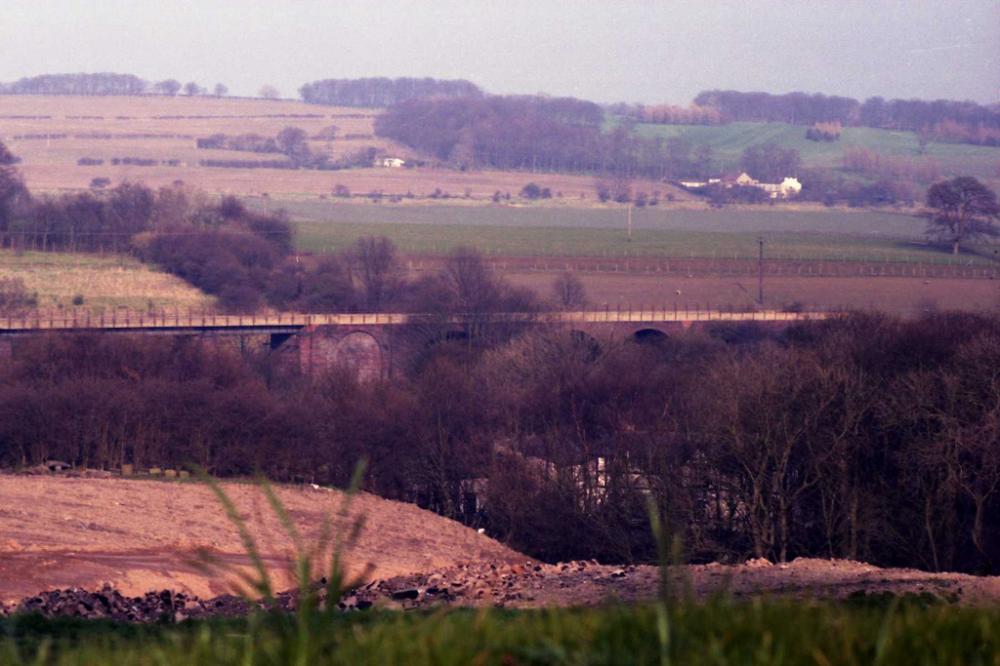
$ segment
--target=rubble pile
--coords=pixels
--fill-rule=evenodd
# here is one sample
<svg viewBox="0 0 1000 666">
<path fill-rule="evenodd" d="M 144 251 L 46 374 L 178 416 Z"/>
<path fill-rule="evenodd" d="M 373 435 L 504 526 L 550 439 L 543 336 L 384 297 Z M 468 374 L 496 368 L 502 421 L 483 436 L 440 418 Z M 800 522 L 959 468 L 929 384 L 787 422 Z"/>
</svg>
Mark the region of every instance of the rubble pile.
<svg viewBox="0 0 1000 666">
<path fill-rule="evenodd" d="M 74 617 L 92 619 L 107 619 L 124 622 L 141 623 L 183 619 L 185 612 L 200 606 L 196 598 L 167 590 L 159 592 L 150 592 L 141 597 L 126 597 L 106 584 L 99 591 L 89 591 L 77 588 L 51 590 L 24 599 L 16 605 L 0 607 L 0 614 L 25 614 L 36 613 L 49 617 Z"/>
<path fill-rule="evenodd" d="M 621 587 L 627 577 L 632 576 L 641 568 L 630 566 L 625 567 L 601 565 L 593 561 L 580 561 L 552 564 L 528 561 L 518 564 L 479 563 L 459 566 L 429 574 L 397 577 L 385 580 L 375 580 L 345 596 L 342 604 L 345 608 L 374 606 L 405 609 L 447 604 L 470 606 L 533 606 L 535 601 L 547 600 L 560 590 L 572 590 L 578 593 L 581 588 L 590 588 L 598 595 L 605 598 L 612 596 L 609 586 Z"/>
<path fill-rule="evenodd" d="M 601 599 L 611 596 L 608 585 L 618 586 L 637 571 L 637 567 L 613 567 L 590 562 L 572 562 L 553 565 L 527 561 L 521 564 L 483 563 L 463 565 L 430 573 L 378 579 L 347 592 L 337 602 L 338 609 L 346 612 L 365 610 L 370 608 L 408 610 L 448 605 L 477 606 L 530 606 L 549 598 L 559 590 L 579 591 L 581 587 L 591 586 Z M 107 584 L 97 592 L 76 588 L 51 590 L 26 598 L 14 605 L 0 605 L 0 615 L 37 613 L 47 617 L 72 617 L 142 623 L 218 617 L 236 617 L 246 615 L 254 609 L 268 609 L 263 602 L 252 603 L 239 596 L 226 595 L 204 600 L 192 595 L 166 590 L 148 593 L 141 597 L 126 597 Z M 276 595 L 272 609 L 293 612 L 297 606 L 298 591 L 289 591 Z M 326 581 L 321 579 L 315 589 L 321 608 L 326 606 Z"/>
</svg>

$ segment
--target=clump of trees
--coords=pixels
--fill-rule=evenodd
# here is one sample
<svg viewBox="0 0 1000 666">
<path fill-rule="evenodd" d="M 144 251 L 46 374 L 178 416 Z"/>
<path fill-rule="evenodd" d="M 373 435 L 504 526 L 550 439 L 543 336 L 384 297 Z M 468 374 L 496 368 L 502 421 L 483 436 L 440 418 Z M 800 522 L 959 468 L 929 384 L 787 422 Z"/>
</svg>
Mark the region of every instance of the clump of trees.
<svg viewBox="0 0 1000 666">
<path fill-rule="evenodd" d="M 839 140 L 842 132 L 842 124 L 838 121 L 821 123 L 821 122 L 814 123 L 806 132 L 805 138 L 809 140 L 820 142 L 831 142 Z"/>
<path fill-rule="evenodd" d="M 521 197 L 529 200 L 548 199 L 552 197 L 552 193 L 550 188 L 541 186 L 534 182 L 530 182 L 521 189 L 520 194 Z"/>
<path fill-rule="evenodd" d="M 560 171 L 655 178 L 674 178 L 686 176 L 708 175 L 713 167 L 711 150 L 707 145 L 695 146 L 681 139 L 645 138 L 636 135 L 627 124 L 605 131 L 605 111 L 596 104 L 571 98 L 552 98 L 532 96 L 477 96 L 471 97 L 414 99 L 394 105 L 376 119 L 376 134 L 393 139 L 457 168 L 491 168 L 536 171 Z"/>
<path fill-rule="evenodd" d="M 787 176 L 796 176 L 801 166 L 801 160 L 799 152 L 793 149 L 786 149 L 775 143 L 767 143 L 748 147 L 741 156 L 740 167 L 758 181 L 771 183 L 780 182 Z"/>
<path fill-rule="evenodd" d="M 55 94 L 78 95 L 139 95 L 147 90 L 147 82 L 133 74 L 103 73 L 76 73 L 74 74 L 50 74 L 23 78 L 11 83 L 0 83 L 0 94 Z"/>
<path fill-rule="evenodd" d="M 354 107 L 387 107 L 412 99 L 434 97 L 476 97 L 482 95 L 482 91 L 474 84 L 465 80 L 441 80 L 429 78 L 399 78 L 393 79 L 378 77 L 374 78 L 344 79 L 326 79 L 305 84 L 298 90 L 302 98 L 307 103 Z"/>
<path fill-rule="evenodd" d="M 652 498 L 690 561 L 738 561 L 751 556 L 783 561 L 802 556 L 851 558 L 883 565 L 996 574 L 1000 561 L 1000 451 L 997 447 L 1000 321 L 990 316 L 943 314 L 906 321 L 880 315 L 860 314 L 823 322 L 804 323 L 781 333 L 735 324 L 641 343 L 598 341 L 582 332 L 558 329 L 509 329 L 505 336 L 428 336 L 427 326 L 407 332 L 417 358 L 390 381 L 360 382 L 344 370 L 305 378 L 282 364 L 281 355 L 190 339 L 56 336 L 23 340 L 0 372 L 0 466 L 29 466 L 51 457 L 93 467 L 200 465 L 219 475 L 265 474 L 276 480 L 345 483 L 359 457 L 371 460 L 365 488 L 383 496 L 412 502 L 480 528 L 531 555 L 551 561 L 592 557 L 608 561 L 652 561 L 657 555 L 648 530 L 646 503 Z M 471 310 L 497 294 L 472 256 L 464 254 L 433 279 L 440 290 Z"/>
</svg>

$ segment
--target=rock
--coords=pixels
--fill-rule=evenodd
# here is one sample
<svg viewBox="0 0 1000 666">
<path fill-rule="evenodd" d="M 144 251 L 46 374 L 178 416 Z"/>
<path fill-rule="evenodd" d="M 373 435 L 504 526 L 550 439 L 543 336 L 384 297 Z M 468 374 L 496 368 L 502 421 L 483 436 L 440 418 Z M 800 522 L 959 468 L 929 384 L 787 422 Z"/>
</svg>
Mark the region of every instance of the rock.
<svg viewBox="0 0 1000 666">
<path fill-rule="evenodd" d="M 419 589 L 412 588 L 410 589 L 405 589 L 392 592 L 391 598 L 396 600 L 411 599 L 417 599 L 420 595 Z"/>
</svg>

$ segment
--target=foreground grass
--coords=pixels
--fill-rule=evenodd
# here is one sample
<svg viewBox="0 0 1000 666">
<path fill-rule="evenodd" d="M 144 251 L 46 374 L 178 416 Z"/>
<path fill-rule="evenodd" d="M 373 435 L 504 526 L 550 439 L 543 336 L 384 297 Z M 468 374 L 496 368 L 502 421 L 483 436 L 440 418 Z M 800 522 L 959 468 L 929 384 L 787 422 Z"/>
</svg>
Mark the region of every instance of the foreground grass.
<svg viewBox="0 0 1000 666">
<path fill-rule="evenodd" d="M 135 310 L 209 307 L 214 300 L 174 275 L 157 271 L 129 256 L 54 252 L 17 252 L 0 249 L 0 278 L 17 278 L 23 280 L 28 292 L 36 295 L 39 307 L 44 308 L 77 306 L 94 309 L 124 307 Z"/>
<path fill-rule="evenodd" d="M 0 662 L 70 664 L 260 664 L 309 663 L 350 664 L 628 664 L 659 663 L 754 664 L 1000 664 L 1000 609 L 957 608 L 940 604 L 924 605 L 917 600 L 903 603 L 737 602 L 683 603 L 669 608 L 669 635 L 662 654 L 655 609 L 650 606 L 617 606 L 595 609 L 561 609 L 534 611 L 458 610 L 429 613 L 374 612 L 356 613 L 309 625 L 305 642 L 289 620 L 271 616 L 248 620 L 219 620 L 147 627 L 124 626 L 109 623 L 24 617 L 0 621 Z"/>
</svg>

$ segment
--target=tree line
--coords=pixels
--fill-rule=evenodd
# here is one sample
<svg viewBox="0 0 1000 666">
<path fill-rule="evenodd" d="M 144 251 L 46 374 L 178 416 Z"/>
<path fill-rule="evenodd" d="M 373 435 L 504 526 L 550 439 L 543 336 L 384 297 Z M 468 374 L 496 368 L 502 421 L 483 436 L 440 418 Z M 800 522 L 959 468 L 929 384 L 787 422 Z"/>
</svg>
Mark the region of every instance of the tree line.
<svg viewBox="0 0 1000 666">
<path fill-rule="evenodd" d="M 940 140 L 987 145 L 1000 145 L 1000 110 L 970 101 L 898 99 L 885 100 L 881 97 L 872 97 L 862 102 L 853 98 L 796 92 L 785 94 L 723 90 L 701 92 L 694 100 L 694 109 L 714 109 L 721 117 L 722 121 L 781 122 L 804 125 L 838 122 L 845 126 L 858 126 L 925 133 Z M 674 122 L 670 113 L 661 116 L 654 113 L 642 119 L 654 122 Z"/>
<path fill-rule="evenodd" d="M 428 78 L 413 78 L 405 77 L 392 79 L 384 77 L 350 79 L 325 79 L 304 84 L 299 90 L 301 98 L 307 103 L 364 108 L 391 106 L 411 99 L 433 97 L 477 97 L 483 94 L 482 90 L 472 82 L 465 80 L 447 80 Z"/>
<path fill-rule="evenodd" d="M 413 99 L 392 106 L 375 119 L 376 134 L 393 139 L 458 168 L 482 167 L 536 171 L 560 171 L 620 174 L 658 178 L 683 176 L 693 169 L 709 171 L 713 157 L 707 146 L 697 148 L 692 158 L 692 145 L 681 140 L 649 139 L 637 136 L 626 126 L 604 131 L 605 114 L 601 107 L 593 103 L 571 98 L 551 98 L 535 96 L 478 96 L 474 97 Z"/>
<path fill-rule="evenodd" d="M 738 561 L 751 556 L 783 561 L 802 556 L 850 558 L 885 565 L 996 574 L 1000 562 L 1000 320 L 992 316 L 933 314 L 911 322 L 871 313 L 805 324 L 777 333 L 747 325 L 726 325 L 676 337 L 644 336 L 645 342 L 614 342 L 563 329 L 509 331 L 503 336 L 461 339 L 439 334 L 391 381 L 360 382 L 346 369 L 308 378 L 254 345 L 198 342 L 194 339 L 53 336 L 22 341 L 0 372 L 0 466 L 27 467 L 51 458 L 91 467 L 200 465 L 221 476 L 265 474 L 274 480 L 345 484 L 360 457 L 370 460 L 364 488 L 385 497 L 409 501 L 479 528 L 530 554 L 550 561 L 590 557 L 613 562 L 654 560 L 645 504 L 652 497 L 690 561 Z"/>
<path fill-rule="evenodd" d="M 0 82 L 0 94 L 17 95 L 29 94 L 66 95 L 131 95 L 154 94 L 174 96 L 181 92 L 188 96 L 208 95 L 210 91 L 193 80 L 183 84 L 174 78 L 155 82 L 150 82 L 132 74 L 128 74 L 101 72 L 102 73 L 62 73 L 23 77 L 15 81 L 6 83 Z M 211 94 L 217 97 L 222 97 L 228 94 L 228 86 L 218 82 L 211 90 Z M 268 97 L 262 89 L 261 96 Z"/>
</svg>

